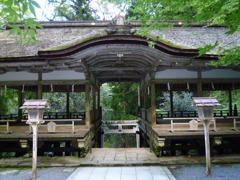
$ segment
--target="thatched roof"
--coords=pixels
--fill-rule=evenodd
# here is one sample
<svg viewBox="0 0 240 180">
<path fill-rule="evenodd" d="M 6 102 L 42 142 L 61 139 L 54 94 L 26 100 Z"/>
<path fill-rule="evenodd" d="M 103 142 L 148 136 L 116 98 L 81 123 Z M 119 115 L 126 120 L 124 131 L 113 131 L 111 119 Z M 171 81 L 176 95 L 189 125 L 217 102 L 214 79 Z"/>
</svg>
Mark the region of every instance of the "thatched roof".
<svg viewBox="0 0 240 180">
<path fill-rule="evenodd" d="M 42 24 L 45 29 L 39 29 L 38 32 L 37 39 L 40 41 L 36 44 L 30 44 L 22 45 L 17 39 L 14 35 L 9 35 L 9 29 L 6 30 L 0 33 L 0 57 L 17 57 L 37 55 L 38 51 L 55 50 L 64 49 L 81 43 L 81 42 L 96 38 L 102 36 L 107 36 L 109 29 L 120 28 L 127 28 L 125 27 L 120 27 L 116 25 L 110 25 L 109 26 L 110 22 L 106 22 L 101 22 L 43 22 Z M 162 37 L 162 42 L 171 46 L 180 48 L 195 49 L 199 47 L 203 46 L 207 44 L 213 44 L 218 40 L 220 47 L 229 48 L 240 44 L 240 33 L 236 33 L 227 37 L 225 33 L 228 29 L 221 27 L 211 27 L 195 26 L 193 27 L 174 27 L 174 28 L 161 31 L 154 31 L 150 33 L 153 35 Z M 133 29 L 137 29 L 136 22 L 131 23 L 126 27 L 132 30 Z M 216 51 L 211 52 L 215 53 Z"/>
</svg>

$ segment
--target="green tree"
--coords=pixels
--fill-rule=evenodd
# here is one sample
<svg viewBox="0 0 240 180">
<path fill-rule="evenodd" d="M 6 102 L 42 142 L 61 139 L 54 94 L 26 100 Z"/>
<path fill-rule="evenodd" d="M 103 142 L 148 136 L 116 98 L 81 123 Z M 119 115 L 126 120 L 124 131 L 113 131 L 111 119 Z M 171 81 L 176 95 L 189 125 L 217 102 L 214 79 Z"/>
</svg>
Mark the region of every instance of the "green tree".
<svg viewBox="0 0 240 180">
<path fill-rule="evenodd" d="M 181 91 L 174 91 L 173 93 L 173 97 L 174 111 L 195 111 L 196 109 L 195 107 L 191 106 L 192 102 L 192 99 L 193 93 L 189 92 Z M 161 92 L 157 97 L 157 107 L 162 110 L 165 111 L 170 111 L 170 93 L 168 92 Z"/>
<path fill-rule="evenodd" d="M 52 20 L 57 20 L 61 19 L 70 21 L 73 20 L 92 20 L 96 19 L 95 11 L 92 6 L 91 8 L 90 2 L 91 4 L 92 0 L 53 0 L 49 0 L 49 3 L 54 6 L 54 11 L 53 16 L 49 19 Z"/>
<path fill-rule="evenodd" d="M 107 86 L 109 90 L 109 93 L 104 93 L 108 96 L 101 96 L 103 97 L 102 101 L 103 109 L 106 109 L 111 112 L 112 110 L 112 117 L 108 117 L 111 118 L 108 120 L 123 120 L 136 119 L 137 113 L 137 84 L 131 83 L 109 83 Z M 105 87 L 106 89 L 106 84 Z"/>
<path fill-rule="evenodd" d="M 239 0 L 211 0 L 213 1 L 205 0 L 185 0 L 183 1 L 165 0 L 106 0 L 109 2 L 114 3 L 118 6 L 121 4 L 128 4 L 129 8 L 127 11 L 131 18 L 128 20 L 135 19 L 139 19 L 141 27 L 139 33 L 140 35 L 148 37 L 150 30 L 159 30 L 172 27 L 172 25 L 167 22 L 170 20 L 181 20 L 184 22 L 184 26 L 191 22 L 208 22 L 208 26 L 215 25 L 222 25 L 228 28 L 226 35 L 229 35 L 240 31 L 240 4 Z M 234 65 L 240 65 L 240 45 L 231 49 L 227 49 L 220 47 L 219 55 L 219 61 L 210 63 L 212 65 L 219 66 Z M 200 56 L 219 45 L 216 41 L 215 45 L 207 45 L 200 49 Z M 162 23 L 158 23 L 161 19 Z M 152 40 L 159 40 L 157 38 Z"/>
</svg>

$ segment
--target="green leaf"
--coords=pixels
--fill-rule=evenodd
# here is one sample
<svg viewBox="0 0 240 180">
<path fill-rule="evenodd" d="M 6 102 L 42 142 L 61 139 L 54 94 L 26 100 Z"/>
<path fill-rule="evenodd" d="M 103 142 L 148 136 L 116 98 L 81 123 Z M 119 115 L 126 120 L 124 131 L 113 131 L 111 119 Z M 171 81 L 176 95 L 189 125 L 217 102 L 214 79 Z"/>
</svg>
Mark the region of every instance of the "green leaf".
<svg viewBox="0 0 240 180">
<path fill-rule="evenodd" d="M 34 0 L 30 0 L 29 3 L 31 3 L 34 7 L 39 8 L 41 8 L 39 4 Z"/>
<path fill-rule="evenodd" d="M 29 4 L 29 9 L 32 14 L 36 17 L 35 9 L 33 5 L 31 4 Z"/>
<path fill-rule="evenodd" d="M 198 48 L 199 52 L 197 53 L 199 53 L 198 57 L 199 57 L 205 54 L 209 51 L 213 49 L 217 46 L 218 46 L 218 41 L 216 41 L 214 45 L 209 44 L 205 46 L 202 48 Z"/>
<path fill-rule="evenodd" d="M 28 6 L 27 3 L 22 3 L 22 12 L 24 13 L 28 10 Z"/>
</svg>

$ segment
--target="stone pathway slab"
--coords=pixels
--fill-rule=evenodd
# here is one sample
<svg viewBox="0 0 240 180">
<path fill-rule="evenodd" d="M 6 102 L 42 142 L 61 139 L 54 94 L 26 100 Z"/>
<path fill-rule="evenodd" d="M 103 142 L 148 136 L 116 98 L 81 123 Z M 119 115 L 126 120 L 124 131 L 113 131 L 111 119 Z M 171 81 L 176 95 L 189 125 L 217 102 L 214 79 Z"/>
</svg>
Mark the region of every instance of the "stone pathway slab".
<svg viewBox="0 0 240 180">
<path fill-rule="evenodd" d="M 88 153 L 86 157 L 84 158 L 81 164 L 86 165 L 86 164 L 91 165 L 97 166 L 106 165 L 118 165 L 120 166 L 129 165 L 129 166 L 134 164 L 135 165 L 159 165 L 159 160 L 153 152 L 152 151 L 151 153 L 149 148 L 116 148 L 118 149 L 112 148 L 92 148 L 92 153 Z"/>
<path fill-rule="evenodd" d="M 139 167 L 80 167 L 75 170 L 68 178 L 67 180 L 96 180 L 175 180 L 174 176 L 172 175 L 168 169 L 168 168 L 160 166 L 148 166 L 142 167 L 143 166 Z"/>
</svg>

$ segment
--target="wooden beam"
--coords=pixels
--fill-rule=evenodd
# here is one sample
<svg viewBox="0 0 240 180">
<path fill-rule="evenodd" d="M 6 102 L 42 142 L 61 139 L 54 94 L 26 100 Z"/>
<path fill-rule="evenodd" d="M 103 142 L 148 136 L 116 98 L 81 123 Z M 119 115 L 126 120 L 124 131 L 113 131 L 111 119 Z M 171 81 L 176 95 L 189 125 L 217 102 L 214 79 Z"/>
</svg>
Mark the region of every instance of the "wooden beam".
<svg viewBox="0 0 240 180">
<path fill-rule="evenodd" d="M 90 71 L 148 71 L 152 69 L 149 67 L 92 67 L 91 66 Z"/>
<path fill-rule="evenodd" d="M 202 80 L 196 79 L 198 78 L 194 79 L 189 79 L 183 78 L 185 79 L 159 79 L 151 80 L 151 82 L 153 82 L 157 84 L 162 84 L 173 83 L 180 84 L 195 83 L 195 84 L 199 82 L 200 81 L 203 83 L 212 83 L 210 82 L 217 83 L 228 83 L 230 84 L 234 83 L 238 83 L 240 82 L 240 78 L 236 78 L 232 79 L 228 78 L 224 79 L 200 79 Z"/>
<path fill-rule="evenodd" d="M 103 75 L 96 77 L 99 79 L 127 79 L 131 78 L 136 79 L 140 79 L 144 78 L 144 75 L 136 75 L 138 74 L 134 75 L 117 75 L 111 74 L 113 75 Z"/>
<path fill-rule="evenodd" d="M 108 129 L 110 130 L 107 130 L 103 133 L 106 134 L 135 134 L 136 132 L 136 130 L 134 129 L 124 129 L 120 131 L 118 130 Z"/>
<path fill-rule="evenodd" d="M 3 85 L 12 86 L 22 86 L 23 84 L 26 85 L 52 85 L 50 84 L 59 85 L 73 85 L 71 84 L 79 85 L 84 84 L 90 82 L 87 80 L 49 80 L 45 81 L 40 81 L 42 82 L 34 81 L 2 81 L 0 82 L 0 86 L 5 86 Z"/>
</svg>

